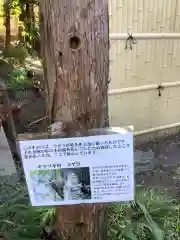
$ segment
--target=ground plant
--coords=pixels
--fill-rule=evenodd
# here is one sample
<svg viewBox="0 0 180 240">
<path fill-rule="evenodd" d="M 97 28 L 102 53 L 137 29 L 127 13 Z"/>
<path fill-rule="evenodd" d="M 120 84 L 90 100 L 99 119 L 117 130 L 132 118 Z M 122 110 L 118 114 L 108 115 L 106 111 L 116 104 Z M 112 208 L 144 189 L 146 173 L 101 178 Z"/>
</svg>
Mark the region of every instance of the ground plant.
<svg viewBox="0 0 180 240">
<path fill-rule="evenodd" d="M 118 240 L 120 239 L 125 240 L 143 240 L 147 239 L 152 240 L 176 240 L 180 239 L 179 228 L 178 230 L 179 222 L 179 205 L 174 200 L 166 198 L 159 193 L 152 190 L 146 190 L 141 188 L 137 188 L 136 197 L 136 201 L 123 204 L 117 204 L 110 206 L 109 211 L 109 239 Z"/>
<path fill-rule="evenodd" d="M 180 239 L 179 228 L 179 206 L 176 201 L 164 197 L 152 190 L 146 190 L 142 188 L 137 188 L 136 193 L 136 200 L 133 202 L 112 204 L 108 208 L 108 230 L 109 240 L 143 240 L 147 239 L 154 240 L 176 240 Z M 0 232 L 9 239 L 18 240 L 30 239 L 39 240 L 42 234 L 43 229 L 47 227 L 51 227 L 53 222 L 55 212 L 54 208 L 42 208 L 32 207 L 30 203 L 26 185 L 16 181 L 9 183 L 7 181 L 0 184 Z"/>
</svg>

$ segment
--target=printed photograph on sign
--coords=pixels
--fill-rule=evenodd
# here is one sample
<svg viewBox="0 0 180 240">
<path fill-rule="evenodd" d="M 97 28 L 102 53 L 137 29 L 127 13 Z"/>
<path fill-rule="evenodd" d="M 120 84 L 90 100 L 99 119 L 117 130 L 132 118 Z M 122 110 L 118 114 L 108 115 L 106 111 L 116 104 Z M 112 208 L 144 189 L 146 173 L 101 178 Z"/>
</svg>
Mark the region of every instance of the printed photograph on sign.
<svg viewBox="0 0 180 240">
<path fill-rule="evenodd" d="M 50 201 L 57 201 L 76 200 L 91 199 L 90 175 L 89 167 L 85 167 L 81 168 L 68 168 L 54 169 L 38 170 L 30 171 L 30 176 L 32 184 L 33 192 L 35 201 L 39 202 Z"/>
<path fill-rule="evenodd" d="M 70 138 L 50 139 L 39 140 L 21 141 L 20 146 L 25 174 L 31 202 L 33 206 L 47 206 L 96 203 L 133 201 L 134 197 L 134 169 L 133 146 L 133 133 L 124 133 L 122 134 L 118 134 Z"/>
</svg>

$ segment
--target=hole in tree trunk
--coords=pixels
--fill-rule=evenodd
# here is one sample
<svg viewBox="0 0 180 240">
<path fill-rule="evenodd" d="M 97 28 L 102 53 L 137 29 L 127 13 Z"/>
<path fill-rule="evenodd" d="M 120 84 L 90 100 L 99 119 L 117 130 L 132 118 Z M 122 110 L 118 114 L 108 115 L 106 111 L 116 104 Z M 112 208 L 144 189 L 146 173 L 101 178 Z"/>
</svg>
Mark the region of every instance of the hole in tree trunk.
<svg viewBox="0 0 180 240">
<path fill-rule="evenodd" d="M 81 39 L 80 38 L 76 36 L 71 36 L 73 37 L 70 37 L 69 41 L 69 45 L 72 50 L 76 51 L 80 49 L 81 45 Z"/>
</svg>

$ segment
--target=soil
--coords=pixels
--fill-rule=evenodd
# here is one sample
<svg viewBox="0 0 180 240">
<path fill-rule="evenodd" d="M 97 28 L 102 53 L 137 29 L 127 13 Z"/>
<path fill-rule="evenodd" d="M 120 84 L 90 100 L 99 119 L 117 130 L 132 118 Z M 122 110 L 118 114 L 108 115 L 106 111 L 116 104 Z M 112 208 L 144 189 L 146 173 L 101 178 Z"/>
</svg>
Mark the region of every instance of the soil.
<svg viewBox="0 0 180 240">
<path fill-rule="evenodd" d="M 20 134 L 26 132 L 41 132 L 45 130 L 43 122 L 41 121 L 37 123 L 33 124 L 29 126 L 29 124 L 30 124 L 38 120 L 38 119 L 42 119 L 46 115 L 45 102 L 44 98 L 42 97 L 40 93 L 39 93 L 34 90 L 30 90 L 24 95 L 26 95 L 24 98 L 23 94 L 19 94 L 21 93 L 17 94 L 19 95 L 16 99 L 21 102 L 21 101 L 25 101 L 25 103 L 21 110 L 19 115 L 18 118 L 15 119 L 16 130 L 18 134 Z"/>
<path fill-rule="evenodd" d="M 149 142 L 136 147 L 136 151 L 140 150 L 146 152 L 152 150 L 154 154 L 154 159 L 155 164 L 152 170 L 145 173 L 141 173 L 136 176 L 136 184 L 140 184 L 145 187 L 149 187 L 158 189 L 161 193 L 166 193 L 170 196 L 178 198 L 180 197 L 180 187 L 179 189 L 180 183 L 180 134 L 173 136 L 169 136 L 163 139 L 152 142 Z"/>
</svg>

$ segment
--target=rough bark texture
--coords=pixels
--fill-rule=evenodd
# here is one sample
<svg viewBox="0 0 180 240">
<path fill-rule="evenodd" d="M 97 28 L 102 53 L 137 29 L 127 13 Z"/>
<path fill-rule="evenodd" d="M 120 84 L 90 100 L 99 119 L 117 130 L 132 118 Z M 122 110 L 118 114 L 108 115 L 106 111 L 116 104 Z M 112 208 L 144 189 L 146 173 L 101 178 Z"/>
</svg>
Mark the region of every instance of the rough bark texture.
<svg viewBox="0 0 180 240">
<path fill-rule="evenodd" d="M 4 8 L 5 16 L 5 20 L 4 24 L 6 28 L 5 44 L 5 52 L 3 53 L 7 54 L 9 49 L 10 41 L 11 43 L 11 29 L 10 14 L 10 2 L 12 1 L 8 0 L 6 1 L 4 1 Z"/>
<path fill-rule="evenodd" d="M 71 137 L 73 132 L 83 127 L 83 129 L 104 127 L 108 125 L 107 92 L 109 69 L 109 37 L 108 14 L 108 0 L 40 0 L 41 39 L 43 46 L 45 77 L 48 93 L 48 113 L 50 118 L 50 122 L 62 121 L 66 123 L 68 127 L 67 131 Z M 106 213 L 103 205 L 76 205 L 78 206 L 60 207 L 57 208 L 57 226 L 60 235 L 60 239 L 77 240 L 106 240 Z"/>
<path fill-rule="evenodd" d="M 25 19 L 26 17 L 25 26 L 26 32 L 31 33 L 33 33 L 34 21 L 35 21 L 34 16 L 34 10 L 33 5 L 32 3 L 28 3 L 24 5 L 26 6 L 25 14 Z M 32 39 L 28 36 L 26 36 L 25 39 L 26 43 L 29 43 L 31 46 L 33 43 L 33 39 Z"/>
</svg>

